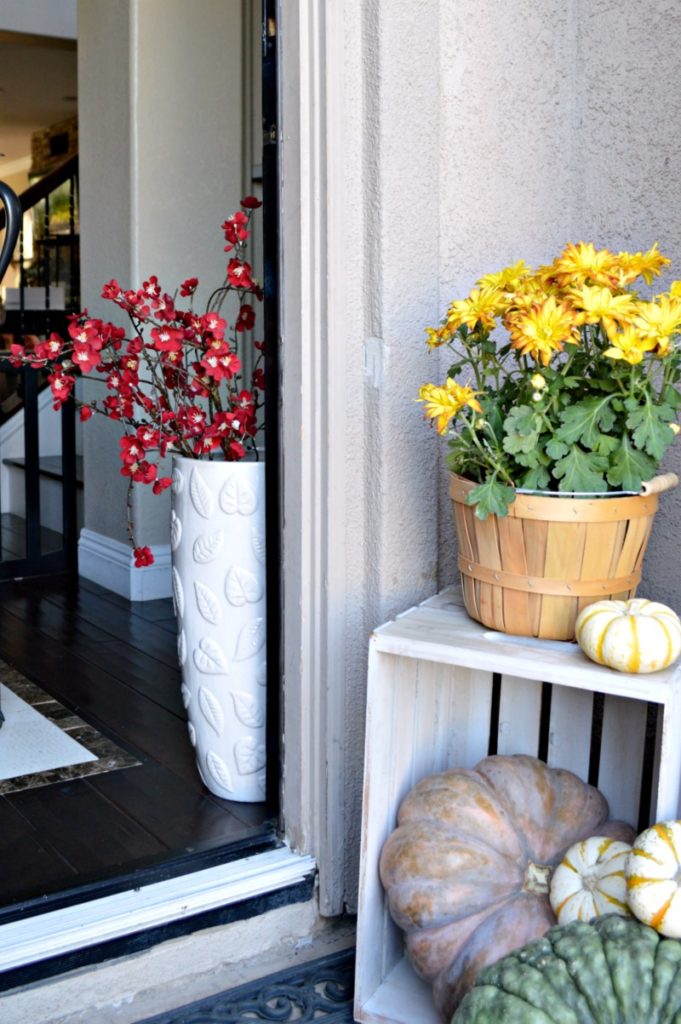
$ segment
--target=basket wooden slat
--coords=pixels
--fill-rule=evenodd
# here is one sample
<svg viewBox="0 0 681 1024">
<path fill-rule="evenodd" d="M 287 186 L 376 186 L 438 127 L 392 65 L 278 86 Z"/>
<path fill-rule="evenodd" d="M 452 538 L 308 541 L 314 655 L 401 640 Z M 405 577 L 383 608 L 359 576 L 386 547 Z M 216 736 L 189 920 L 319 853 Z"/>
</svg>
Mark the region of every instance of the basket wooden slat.
<svg viewBox="0 0 681 1024">
<path fill-rule="evenodd" d="M 498 528 L 501 553 L 502 569 L 506 572 L 525 576 L 529 575 L 525 550 L 522 520 L 506 517 L 498 520 Z M 503 610 L 506 632 L 517 633 L 528 620 L 529 612 L 530 595 L 519 590 L 503 589 Z"/>
<path fill-rule="evenodd" d="M 548 530 L 548 522 L 544 520 L 528 519 L 522 521 L 528 572 L 532 576 L 544 576 L 544 569 Z M 542 595 L 537 593 L 530 596 L 529 605 L 529 619 L 530 635 L 539 635 L 539 629 L 542 605 Z"/>
<path fill-rule="evenodd" d="M 450 489 L 458 538 L 464 601 L 469 615 L 494 630 L 553 639 L 573 639 L 575 618 L 581 609 L 597 599 L 634 597 L 661 490 L 673 485 L 668 479 L 658 487 L 653 480 L 645 494 L 621 497 L 586 499 L 517 494 L 507 517 L 479 520 L 465 500 L 475 484 L 452 474 Z"/>
</svg>

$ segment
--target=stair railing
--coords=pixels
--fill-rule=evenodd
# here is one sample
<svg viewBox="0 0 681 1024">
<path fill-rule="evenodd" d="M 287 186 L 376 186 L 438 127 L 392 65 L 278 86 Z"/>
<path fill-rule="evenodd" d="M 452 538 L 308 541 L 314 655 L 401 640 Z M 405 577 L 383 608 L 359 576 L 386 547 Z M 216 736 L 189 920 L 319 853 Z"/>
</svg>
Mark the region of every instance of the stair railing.
<svg viewBox="0 0 681 1024">
<path fill-rule="evenodd" d="M 0 195 L 4 207 L 0 214 L 0 229 L 7 228 L 0 263 L 0 283 L 15 252 L 17 234 L 19 247 L 19 308 L 7 309 L 1 332 L 25 342 L 31 337 L 47 337 L 51 331 L 66 331 L 68 314 L 79 309 L 79 241 L 76 230 L 78 155 L 67 160 L 17 197 L 6 184 L 0 182 Z M 16 379 L 24 417 L 25 547 L 23 557 L 2 557 L 5 553 L 0 546 L 0 580 L 77 570 L 77 526 L 75 409 L 72 402 L 65 403 L 61 410 L 62 516 L 61 547 L 48 551 L 43 550 L 41 517 L 40 469 L 39 402 L 42 374 L 28 367 L 18 369 L 0 355 L 0 373 Z M 39 257 L 30 267 L 25 245 L 24 213 L 37 210 L 42 203 L 42 234 L 38 241 Z M 56 234 L 51 230 L 51 199 L 67 184 L 68 233 Z M 60 281 L 64 269 L 68 277 L 63 310 L 52 307 L 52 280 Z M 43 309 L 27 308 L 27 296 L 31 278 L 44 290 Z M 61 265 L 62 251 L 67 249 L 66 268 Z"/>
</svg>

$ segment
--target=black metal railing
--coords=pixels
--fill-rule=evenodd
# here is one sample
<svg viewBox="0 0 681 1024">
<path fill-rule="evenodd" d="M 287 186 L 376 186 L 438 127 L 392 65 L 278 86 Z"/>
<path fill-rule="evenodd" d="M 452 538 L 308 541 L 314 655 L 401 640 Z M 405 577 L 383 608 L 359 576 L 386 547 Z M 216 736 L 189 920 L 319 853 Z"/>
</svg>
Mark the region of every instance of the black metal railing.
<svg viewBox="0 0 681 1024">
<path fill-rule="evenodd" d="M 68 314 L 79 309 L 79 246 L 77 202 L 78 157 L 74 156 L 15 198 L 20 212 L 17 244 L 11 237 L 16 228 L 16 207 L 10 202 L 0 214 L 0 229 L 6 228 L 4 253 L 11 249 L 3 270 L 13 268 L 16 284 L 5 292 L 10 297 L 0 331 L 2 338 L 0 357 L 0 424 L 23 411 L 23 456 L 11 458 L 0 449 L 0 458 L 16 475 L 23 473 L 24 492 L 23 517 L 4 512 L 0 516 L 0 580 L 77 570 L 77 496 L 75 406 L 70 402 L 63 405 L 58 420 L 61 442 L 59 473 L 61 480 L 61 531 L 44 529 L 41 514 L 41 481 L 44 477 L 41 456 L 39 401 L 41 392 L 47 385 L 45 372 L 26 367 L 16 369 L 8 359 L 10 345 L 16 341 L 31 346 L 54 331 L 62 333 L 66 330 Z M 32 229 L 30 247 L 27 238 L 29 222 Z"/>
</svg>

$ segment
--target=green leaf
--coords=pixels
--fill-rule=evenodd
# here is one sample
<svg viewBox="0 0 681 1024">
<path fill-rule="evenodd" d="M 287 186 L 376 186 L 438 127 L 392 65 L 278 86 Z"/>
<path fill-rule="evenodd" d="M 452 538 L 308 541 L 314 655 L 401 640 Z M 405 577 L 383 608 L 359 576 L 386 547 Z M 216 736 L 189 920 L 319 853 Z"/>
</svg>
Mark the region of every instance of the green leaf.
<svg viewBox="0 0 681 1024">
<path fill-rule="evenodd" d="M 472 489 L 467 495 L 466 504 L 476 506 L 475 515 L 481 520 L 485 520 L 491 513 L 501 517 L 508 515 L 508 507 L 515 499 L 515 489 L 498 481 L 495 475 Z"/>
<path fill-rule="evenodd" d="M 661 401 L 670 406 L 675 410 L 681 409 L 681 395 L 673 385 L 666 385 L 663 390 L 661 396 Z"/>
<path fill-rule="evenodd" d="M 610 396 L 587 398 L 564 409 L 560 414 L 561 426 L 555 434 L 558 439 L 570 445 L 578 442 L 587 448 L 594 449 L 598 446 L 602 431 L 607 432 L 611 429 L 615 421 L 615 417 L 610 407 Z"/>
<path fill-rule="evenodd" d="M 482 398 L 481 403 L 483 411 L 483 418 L 486 419 L 495 436 L 499 439 L 503 431 L 503 426 L 504 420 L 499 405 L 496 399 Z"/>
<path fill-rule="evenodd" d="M 543 490 L 547 488 L 550 482 L 550 474 L 544 466 L 540 465 L 530 469 L 526 475 L 521 479 L 520 487 L 530 490 Z"/>
<path fill-rule="evenodd" d="M 607 480 L 614 487 L 624 490 L 639 491 L 642 482 L 651 478 L 654 474 L 657 467 L 655 461 L 633 447 L 628 434 L 624 433 L 618 444 L 617 450 L 613 455 L 610 461 L 610 468 L 607 474 Z"/>
<path fill-rule="evenodd" d="M 607 456 L 616 450 L 620 443 L 620 439 L 616 436 L 607 434 L 601 434 L 595 450 L 596 450 L 598 454 Z"/>
<path fill-rule="evenodd" d="M 542 466 L 549 466 L 550 460 L 545 453 L 541 442 L 528 452 L 519 452 L 514 454 L 513 459 L 519 465 L 528 469 L 533 469 Z"/>
<path fill-rule="evenodd" d="M 548 456 L 554 461 L 563 457 L 568 451 L 568 446 L 562 442 L 552 438 L 547 444 L 545 449 Z"/>
<path fill-rule="evenodd" d="M 572 445 L 568 454 L 558 461 L 555 466 L 553 472 L 554 477 L 560 480 L 559 491 L 580 492 L 602 492 L 607 491 L 607 485 L 604 474 L 608 467 L 608 459 L 593 452 L 585 452 L 576 445 Z"/>
<path fill-rule="evenodd" d="M 675 437 L 668 423 L 675 418 L 673 409 L 668 404 L 654 405 L 647 396 L 644 405 L 633 409 L 629 412 L 625 423 L 633 432 L 633 443 L 638 449 L 643 450 L 659 462 Z"/>
<path fill-rule="evenodd" d="M 504 423 L 504 431 L 505 435 L 503 443 L 504 450 L 511 455 L 521 452 L 529 452 L 536 447 L 541 426 L 541 419 L 532 407 L 525 405 L 520 405 L 511 410 Z"/>
</svg>

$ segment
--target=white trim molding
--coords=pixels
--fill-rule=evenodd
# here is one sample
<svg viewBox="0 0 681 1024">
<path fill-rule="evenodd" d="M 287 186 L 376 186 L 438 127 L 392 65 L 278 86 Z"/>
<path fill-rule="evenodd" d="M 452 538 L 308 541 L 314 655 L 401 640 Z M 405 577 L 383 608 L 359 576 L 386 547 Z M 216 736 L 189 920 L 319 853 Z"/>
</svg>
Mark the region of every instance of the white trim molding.
<svg viewBox="0 0 681 1024">
<path fill-rule="evenodd" d="M 78 548 L 79 575 L 98 584 L 132 601 L 146 601 L 172 596 L 170 544 L 152 546 L 154 564 L 136 569 L 130 545 L 85 528 L 80 533 Z"/>
<path fill-rule="evenodd" d="M 328 22 L 343 17 L 344 4 L 320 4 L 313 0 L 302 0 L 296 5 L 280 3 L 279 31 L 281 222 L 282 372 L 284 687 L 284 744 L 283 811 L 287 838 L 293 847 L 316 855 L 320 866 L 320 910 L 323 915 L 338 914 L 344 907 L 344 709 L 345 695 L 344 650 L 345 537 L 343 500 L 333 501 L 343 487 L 343 459 L 327 460 L 329 444 L 343 452 L 343 420 L 335 417 L 344 394 L 343 344 L 333 338 L 334 325 L 326 283 L 330 272 L 329 232 L 339 215 L 340 191 L 328 185 L 334 154 L 337 168 L 342 164 L 341 151 L 327 135 L 328 126 L 338 123 L 329 109 L 331 95 L 336 103 L 342 77 L 343 33 Z M 330 622 L 327 613 L 336 598 L 339 614 Z M 340 301 L 342 273 L 334 281 Z"/>
<path fill-rule="evenodd" d="M 421 339 L 424 325 L 439 320 L 439 0 L 379 4 L 373 0 L 280 2 L 279 31 L 281 119 L 281 314 L 284 747 L 283 807 L 286 836 L 293 847 L 315 855 L 320 868 L 320 913 L 329 916 L 356 907 L 362 800 L 362 762 L 368 641 L 372 627 L 431 594 L 437 587 L 437 502 L 439 450 L 421 423 L 422 414 L 414 400 L 419 386 L 434 370 Z"/>
<path fill-rule="evenodd" d="M 48 912 L 40 913 L 0 926 L 0 971 L 10 970 L 233 904 L 296 884 L 315 871 L 314 858 L 298 855 L 283 845 L 276 849 L 203 870 Z"/>
</svg>

